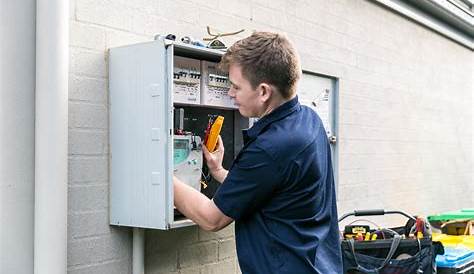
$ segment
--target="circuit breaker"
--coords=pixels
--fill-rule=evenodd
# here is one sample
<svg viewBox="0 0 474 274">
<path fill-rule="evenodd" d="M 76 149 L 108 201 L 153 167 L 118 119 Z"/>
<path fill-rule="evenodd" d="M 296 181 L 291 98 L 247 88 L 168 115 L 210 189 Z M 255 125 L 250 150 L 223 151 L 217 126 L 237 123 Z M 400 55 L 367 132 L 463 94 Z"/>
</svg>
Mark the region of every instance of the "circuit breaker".
<svg viewBox="0 0 474 274">
<path fill-rule="evenodd" d="M 205 76 L 202 82 L 201 90 L 203 90 L 201 97 L 202 103 L 205 105 L 211 105 L 232 108 L 236 108 L 234 100 L 228 95 L 228 91 L 230 87 L 230 83 L 227 74 L 221 72 L 217 67 L 217 63 L 213 62 L 206 61 L 202 61 L 202 70 Z"/>
<path fill-rule="evenodd" d="M 223 116 L 225 120 L 221 133 L 225 147 L 224 167 L 229 168 L 234 158 L 243 146 L 242 141 L 241 130 L 249 127 L 249 119 L 241 116 L 227 92 L 229 85 L 227 75 L 215 68 L 224 52 L 166 40 L 161 37 L 154 41 L 119 47 L 110 49 L 109 56 L 110 120 L 110 172 L 111 176 L 110 199 L 110 224 L 123 226 L 164 229 L 193 225 L 193 222 L 187 219 L 175 209 L 173 201 L 173 175 L 211 199 L 219 185 L 209 174 L 203 158 L 201 145 L 209 119 L 217 115 Z"/>
<path fill-rule="evenodd" d="M 194 104 L 199 105 L 201 97 L 201 64 L 200 60 L 177 56 L 174 57 L 173 86 L 174 103 Z"/>
</svg>

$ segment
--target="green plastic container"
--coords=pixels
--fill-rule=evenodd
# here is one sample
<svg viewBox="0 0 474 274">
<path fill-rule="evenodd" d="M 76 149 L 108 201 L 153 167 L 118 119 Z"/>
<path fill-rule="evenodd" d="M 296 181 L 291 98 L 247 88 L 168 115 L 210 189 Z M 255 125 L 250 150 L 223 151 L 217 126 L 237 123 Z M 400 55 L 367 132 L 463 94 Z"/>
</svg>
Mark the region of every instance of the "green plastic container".
<svg viewBox="0 0 474 274">
<path fill-rule="evenodd" d="M 441 229 L 442 233 L 452 235 L 462 235 L 466 234 L 470 235 L 474 235 L 474 228 L 472 224 L 474 219 L 474 208 L 469 208 L 467 209 L 462 209 L 458 211 L 452 211 L 430 216 L 428 216 L 428 220 L 431 225 L 436 228 Z"/>
<path fill-rule="evenodd" d="M 451 211 L 435 215 L 428 216 L 428 222 L 441 221 L 460 220 L 464 220 L 468 219 L 470 220 L 474 220 L 474 208 L 468 208 L 466 209 L 462 209 L 458 211 Z"/>
</svg>

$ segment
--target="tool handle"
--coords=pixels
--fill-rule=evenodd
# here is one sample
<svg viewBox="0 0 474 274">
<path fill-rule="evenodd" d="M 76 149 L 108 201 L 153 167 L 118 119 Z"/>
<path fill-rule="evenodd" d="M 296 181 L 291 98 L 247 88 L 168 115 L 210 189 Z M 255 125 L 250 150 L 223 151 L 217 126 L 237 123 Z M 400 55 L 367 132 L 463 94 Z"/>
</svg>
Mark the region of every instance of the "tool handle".
<svg viewBox="0 0 474 274">
<path fill-rule="evenodd" d="M 340 217 L 338 221 L 340 222 L 341 221 L 350 216 L 377 216 L 391 214 L 399 214 L 413 220 L 416 220 L 416 218 L 402 211 L 395 210 L 391 211 L 387 211 L 383 209 L 370 209 L 366 210 L 354 210 L 353 212 L 347 213 Z"/>
<path fill-rule="evenodd" d="M 379 215 L 383 215 L 385 214 L 385 210 L 383 209 L 367 209 L 365 210 L 354 210 L 354 216 L 368 216 Z"/>
</svg>

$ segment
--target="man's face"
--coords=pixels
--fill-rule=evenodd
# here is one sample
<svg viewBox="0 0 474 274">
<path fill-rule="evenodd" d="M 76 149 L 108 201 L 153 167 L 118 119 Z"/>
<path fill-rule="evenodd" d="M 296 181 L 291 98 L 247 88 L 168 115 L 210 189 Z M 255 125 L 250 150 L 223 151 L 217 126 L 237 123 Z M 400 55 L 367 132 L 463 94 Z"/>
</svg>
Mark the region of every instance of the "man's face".
<svg viewBox="0 0 474 274">
<path fill-rule="evenodd" d="M 242 71 L 240 66 L 236 64 L 231 64 L 229 68 L 229 79 L 231 83 L 231 86 L 228 92 L 229 96 L 233 98 L 235 102 L 238 107 L 240 114 L 245 117 L 259 117 L 262 113 L 262 106 L 260 98 L 260 92 L 257 90 L 252 88 L 251 83 L 242 75 Z"/>
</svg>

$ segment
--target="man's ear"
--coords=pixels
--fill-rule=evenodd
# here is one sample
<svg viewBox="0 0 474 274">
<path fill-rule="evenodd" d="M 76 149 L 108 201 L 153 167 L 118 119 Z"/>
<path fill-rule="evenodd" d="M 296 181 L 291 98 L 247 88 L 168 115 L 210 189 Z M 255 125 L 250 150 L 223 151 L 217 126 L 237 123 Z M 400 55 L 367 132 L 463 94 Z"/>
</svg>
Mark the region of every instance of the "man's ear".
<svg viewBox="0 0 474 274">
<path fill-rule="evenodd" d="M 262 103 L 268 102 L 271 98 L 274 91 L 272 86 L 268 84 L 264 83 L 261 83 L 258 87 L 258 91 L 260 95 L 260 99 Z"/>
</svg>

